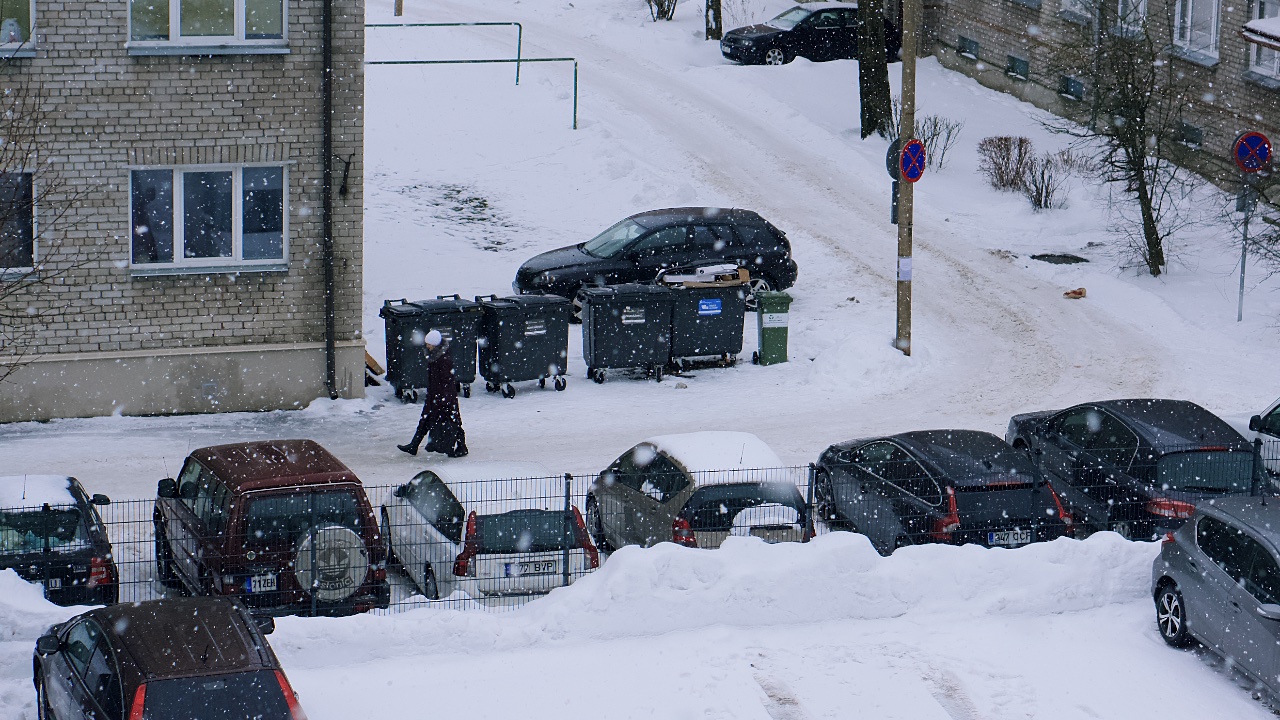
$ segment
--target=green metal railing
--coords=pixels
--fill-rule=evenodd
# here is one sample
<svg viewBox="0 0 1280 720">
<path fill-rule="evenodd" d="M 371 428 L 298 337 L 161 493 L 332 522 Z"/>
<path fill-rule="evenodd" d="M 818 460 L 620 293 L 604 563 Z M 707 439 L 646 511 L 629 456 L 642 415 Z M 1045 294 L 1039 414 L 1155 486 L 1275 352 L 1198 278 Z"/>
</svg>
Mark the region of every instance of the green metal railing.
<svg viewBox="0 0 1280 720">
<path fill-rule="evenodd" d="M 523 29 L 521 23 L 517 22 L 458 22 L 456 23 L 402 23 L 380 24 L 366 24 L 365 28 L 400 28 L 423 27 L 472 27 L 495 26 L 513 26 L 517 28 L 517 45 L 515 61 L 516 65 L 515 84 L 519 84 L 522 53 L 522 39 Z"/>
</svg>

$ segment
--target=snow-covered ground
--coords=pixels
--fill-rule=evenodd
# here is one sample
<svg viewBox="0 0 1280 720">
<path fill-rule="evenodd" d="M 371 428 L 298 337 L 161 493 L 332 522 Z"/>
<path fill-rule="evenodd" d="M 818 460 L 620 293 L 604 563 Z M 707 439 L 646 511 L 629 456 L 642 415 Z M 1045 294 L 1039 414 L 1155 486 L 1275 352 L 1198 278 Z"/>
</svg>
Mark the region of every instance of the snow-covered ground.
<svg viewBox="0 0 1280 720">
<path fill-rule="evenodd" d="M 463 460 L 534 460 L 557 472 L 597 471 L 643 437 L 703 429 L 747 430 L 766 440 L 786 463 L 807 464 L 832 442 L 865 435 L 947 426 L 1002 432 L 1011 414 L 1124 395 L 1188 398 L 1235 420 L 1259 411 L 1280 393 L 1273 367 L 1280 343 L 1278 283 L 1251 270 L 1244 322 L 1235 323 L 1238 239 L 1222 222 L 1205 222 L 1172 242 L 1170 271 L 1158 280 L 1126 268 L 1104 190 L 1075 180 L 1065 209 L 1034 214 L 1023 197 L 991 190 L 977 173 L 976 142 L 989 135 L 1026 135 L 1047 151 L 1065 141 L 1041 128 L 1039 111 L 923 60 L 919 80 L 920 109 L 966 123 L 946 168 L 923 178 L 916 191 L 914 351 L 910 359 L 893 350 L 896 230 L 889 222 L 883 139 L 859 140 L 855 62 L 763 67 L 731 66 L 702 35 L 700 6 L 686 1 L 671 23 L 651 23 L 642 0 L 408 2 L 404 22 L 520 21 L 526 57 L 576 57 L 580 65 L 579 130 L 571 130 L 572 70 L 567 64 L 526 64 L 515 87 L 511 65 L 369 66 L 366 111 L 365 329 L 371 353 L 383 357 L 381 300 L 506 292 L 520 262 L 540 251 L 581 241 L 630 213 L 669 205 L 720 205 L 753 208 L 788 233 L 800 268 L 792 314 L 789 364 L 702 371 L 659 384 L 618 378 L 598 386 L 586 380 L 578 330 L 571 330 L 569 387 L 563 394 L 523 385 L 514 401 L 480 392 L 461 404 L 473 456 Z M 1248 717 L 1262 713 L 1246 694 L 1192 655 L 1165 649 L 1155 633 L 1145 587 L 1153 547 L 1098 540 L 1010 552 L 930 548 L 879 561 L 838 535 L 801 548 L 741 547 L 715 554 L 665 548 L 618 553 L 599 574 L 509 616 L 422 611 L 390 618 L 283 621 L 275 641 L 313 719 L 359 716 L 383 706 L 389 718 L 452 711 L 497 718 L 534 708 L 538 716 L 677 717 Z M 0 426 L 0 473 L 65 473 L 112 497 L 148 497 L 194 447 L 249 439 L 309 436 L 330 448 L 368 483 L 403 482 L 427 461 L 393 449 L 411 434 L 419 410 L 374 387 L 365 400 L 316 402 L 303 411 L 172 418 L 105 418 Z M 369 60 L 513 57 L 512 28 L 370 29 Z M 8 630 L 12 615 L 0 616 L 0 665 L 0 716 L 34 717 L 26 674 L 32 634 Z M 1204 188 L 1185 205 L 1209 220 L 1228 199 Z M 1027 259 L 1037 252 L 1073 252 L 1089 264 L 1058 267 Z M 370 3 L 367 22 L 392 22 L 389 1 Z M 12 621 L 23 628 L 60 611 L 45 609 Z M 1086 300 L 1063 300 L 1062 291 L 1086 286 Z"/>
</svg>

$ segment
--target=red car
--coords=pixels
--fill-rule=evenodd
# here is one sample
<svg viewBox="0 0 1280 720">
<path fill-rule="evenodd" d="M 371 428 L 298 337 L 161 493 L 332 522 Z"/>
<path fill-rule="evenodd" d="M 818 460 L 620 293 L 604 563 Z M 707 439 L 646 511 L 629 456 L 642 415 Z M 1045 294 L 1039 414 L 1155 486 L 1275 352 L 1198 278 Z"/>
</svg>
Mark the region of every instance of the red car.
<svg viewBox="0 0 1280 720">
<path fill-rule="evenodd" d="M 386 575 L 386 550 L 360 478 L 319 444 L 307 439 L 232 444 L 198 449 L 189 455 L 177 479 L 161 479 L 154 512 L 157 576 L 161 582 L 194 595 L 225 595 L 237 597 L 248 607 L 275 615 L 299 613 L 346 614 L 389 606 L 390 590 Z"/>
</svg>

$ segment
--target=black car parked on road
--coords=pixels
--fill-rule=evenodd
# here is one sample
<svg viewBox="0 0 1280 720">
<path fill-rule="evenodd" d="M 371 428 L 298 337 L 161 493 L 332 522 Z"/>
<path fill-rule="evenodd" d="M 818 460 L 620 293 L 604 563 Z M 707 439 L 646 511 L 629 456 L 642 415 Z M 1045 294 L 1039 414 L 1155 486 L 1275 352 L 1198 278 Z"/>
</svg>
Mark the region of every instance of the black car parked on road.
<svg viewBox="0 0 1280 720">
<path fill-rule="evenodd" d="M 105 495 L 89 495 L 74 477 L 19 475 L 0 478 L 0 569 L 13 568 L 24 580 L 44 584 L 46 599 L 61 605 L 108 604 L 118 601 L 119 575 L 105 527 L 96 507 L 111 503 Z"/>
<path fill-rule="evenodd" d="M 37 697 L 37 714 L 41 720 L 259 720 L 305 720 L 305 714 L 264 634 L 275 626 L 269 618 L 253 619 L 239 602 L 221 598 L 184 598 L 117 605 L 96 609 L 50 628 L 37 642 L 33 659 L 33 680 Z"/>
<path fill-rule="evenodd" d="M 786 235 L 751 210 L 687 207 L 647 211 L 628 217 L 587 242 L 542 253 L 527 261 L 519 269 L 512 288 L 518 293 L 542 293 L 558 295 L 573 300 L 583 285 L 609 285 L 627 283 L 653 283 L 664 270 L 720 264 L 735 264 L 750 271 L 750 291 L 786 289 L 794 283 L 798 273 Z"/>
<path fill-rule="evenodd" d="M 1060 497 L 1024 453 L 1013 450 L 995 434 L 967 430 L 934 430 L 855 440 L 833 445 L 824 452 L 817 463 L 814 494 L 818 515 L 832 528 L 864 533 L 882 555 L 906 545 L 926 543 L 973 544 L 1008 547 L 1019 546 L 1073 534 L 1074 522 Z"/>
<path fill-rule="evenodd" d="M 1113 530 L 1129 538 L 1149 538 L 1177 528 L 1193 515 L 1197 501 L 1233 494 L 1249 494 L 1254 488 L 1255 459 L 1247 440 L 1221 418 L 1190 401 L 1157 399 L 1127 399 L 1086 403 L 1059 411 L 1045 411 L 1018 415 L 1011 418 L 1005 440 L 1037 457 L 1042 470 L 1055 484 L 1077 519 L 1098 530 Z"/>
<path fill-rule="evenodd" d="M 721 50 L 724 57 L 740 63 L 778 65 L 788 63 L 798 56 L 817 62 L 858 57 L 858 34 L 859 30 L 858 7 L 857 3 L 819 2 L 792 7 L 765 23 L 735 29 L 726 33 L 721 41 Z M 902 41 L 901 32 L 886 19 L 885 24 L 887 56 L 890 62 L 898 59 Z"/>
</svg>

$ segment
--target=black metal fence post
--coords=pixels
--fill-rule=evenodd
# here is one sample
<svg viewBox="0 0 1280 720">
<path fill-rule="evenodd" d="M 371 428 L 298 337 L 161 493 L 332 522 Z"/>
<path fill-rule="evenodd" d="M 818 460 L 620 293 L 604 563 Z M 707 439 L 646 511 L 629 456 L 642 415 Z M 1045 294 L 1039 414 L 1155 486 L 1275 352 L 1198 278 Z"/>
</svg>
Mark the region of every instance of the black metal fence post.
<svg viewBox="0 0 1280 720">
<path fill-rule="evenodd" d="M 806 500 L 808 515 L 808 523 L 813 524 L 815 535 L 817 529 L 815 519 L 816 515 L 815 494 L 816 472 L 816 463 L 809 463 L 807 477 Z"/>
<path fill-rule="evenodd" d="M 317 565 L 318 560 L 317 555 L 319 538 L 316 525 L 316 492 L 309 493 L 311 539 L 310 550 L 311 593 L 310 604 L 310 616 L 315 617 L 317 613 L 317 591 L 319 587 L 319 577 Z"/>
<path fill-rule="evenodd" d="M 562 555 L 563 565 L 563 586 L 570 585 L 570 544 L 567 539 L 575 536 L 575 529 L 572 524 L 571 484 L 572 476 L 569 472 L 564 474 L 564 538 Z"/>
<path fill-rule="evenodd" d="M 1262 458 L 1262 451 L 1263 443 L 1261 438 L 1255 438 L 1252 443 L 1253 455 L 1253 470 L 1251 475 L 1250 496 L 1266 495 L 1262 490 L 1262 485 L 1263 475 L 1265 471 Z"/>
</svg>

